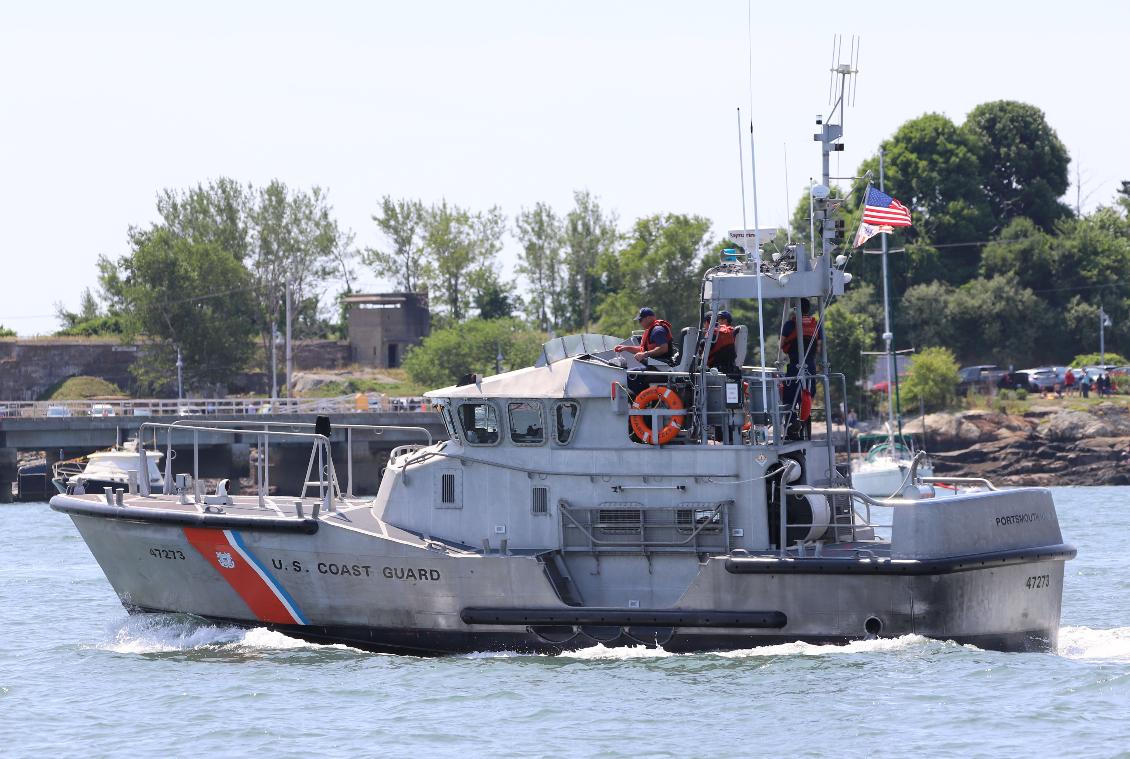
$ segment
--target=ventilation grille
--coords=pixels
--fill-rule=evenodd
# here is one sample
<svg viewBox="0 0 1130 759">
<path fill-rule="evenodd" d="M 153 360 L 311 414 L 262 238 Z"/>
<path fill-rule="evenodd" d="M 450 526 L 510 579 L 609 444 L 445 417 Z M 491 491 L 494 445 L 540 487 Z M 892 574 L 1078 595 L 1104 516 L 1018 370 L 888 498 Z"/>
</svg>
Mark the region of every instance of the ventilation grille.
<svg viewBox="0 0 1130 759">
<path fill-rule="evenodd" d="M 548 515 L 548 489 L 545 487 L 534 487 L 532 490 L 532 513 L 535 515 Z"/>
<path fill-rule="evenodd" d="M 638 532 L 642 527 L 642 511 L 638 509 L 599 509 L 597 516 L 598 523 L 597 527 L 607 533 Z"/>
<path fill-rule="evenodd" d="M 448 471 L 439 473 L 436 483 L 435 504 L 436 508 L 457 509 L 461 508 L 461 485 L 459 472 Z"/>
</svg>

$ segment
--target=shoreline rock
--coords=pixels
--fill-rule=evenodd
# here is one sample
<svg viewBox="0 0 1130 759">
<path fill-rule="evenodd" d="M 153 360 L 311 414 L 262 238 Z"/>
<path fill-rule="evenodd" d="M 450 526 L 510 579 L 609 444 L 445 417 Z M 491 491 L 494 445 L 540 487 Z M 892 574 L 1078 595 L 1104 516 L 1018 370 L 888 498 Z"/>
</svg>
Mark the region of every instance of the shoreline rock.
<svg viewBox="0 0 1130 759">
<path fill-rule="evenodd" d="M 904 425 L 905 431 L 923 440 L 938 475 L 986 477 L 996 484 L 1042 486 L 1065 485 L 1130 485 L 1130 408 L 1114 402 L 1102 402 L 1086 410 L 1050 405 L 1032 406 L 1021 415 L 989 410 L 976 410 L 928 415 Z"/>
</svg>

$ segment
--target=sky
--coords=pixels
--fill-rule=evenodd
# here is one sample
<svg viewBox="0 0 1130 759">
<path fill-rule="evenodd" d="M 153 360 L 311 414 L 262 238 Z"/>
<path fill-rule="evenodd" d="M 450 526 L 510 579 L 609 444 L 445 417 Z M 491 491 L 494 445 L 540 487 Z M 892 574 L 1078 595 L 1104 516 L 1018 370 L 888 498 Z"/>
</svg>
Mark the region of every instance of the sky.
<svg viewBox="0 0 1130 759">
<path fill-rule="evenodd" d="M 861 40 L 855 105 L 846 111 L 845 144 L 832 175 L 849 176 L 903 121 L 937 111 L 960 123 L 977 104 L 1004 98 L 1041 107 L 1073 158 L 1068 204 L 1076 205 L 1076 170 L 1084 211 L 1111 201 L 1121 180 L 1130 178 L 1130 158 L 1120 142 L 1130 116 L 1130 104 L 1119 83 L 1130 2 L 968 2 L 880 4 L 571 0 L 567 2 L 209 2 L 0 2 L 0 323 L 26 336 L 58 330 L 55 303 L 76 309 L 84 287 L 97 287 L 96 258 L 128 253 L 127 231 L 156 221 L 155 198 L 163 188 L 182 189 L 223 176 L 259 186 L 277 178 L 295 188 L 326 187 L 339 224 L 353 231 L 358 249 L 384 244 L 371 218 L 384 195 L 454 203 L 479 211 L 497 204 L 510 217 L 541 200 L 566 213 L 576 189 L 589 189 L 626 229 L 638 217 L 667 212 L 705 215 L 718 235 L 742 225 L 736 108 L 754 124 L 760 226 L 781 225 L 821 165 L 814 118 L 827 112 L 834 35 Z M 377 291 L 389 287 L 359 265 L 357 288 Z M 512 271 L 518 243 L 508 238 L 501 265 Z M 750 186 L 748 139 L 745 135 L 745 179 Z"/>
</svg>

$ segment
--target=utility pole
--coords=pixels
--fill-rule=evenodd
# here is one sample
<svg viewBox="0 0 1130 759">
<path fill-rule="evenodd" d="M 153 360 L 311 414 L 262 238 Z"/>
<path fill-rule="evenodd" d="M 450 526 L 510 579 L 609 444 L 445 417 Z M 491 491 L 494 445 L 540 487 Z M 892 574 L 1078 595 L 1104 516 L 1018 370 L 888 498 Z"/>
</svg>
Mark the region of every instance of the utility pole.
<svg viewBox="0 0 1130 759">
<path fill-rule="evenodd" d="M 292 373 L 293 369 L 292 346 L 291 298 L 291 284 L 289 278 L 286 285 L 285 306 L 285 364 L 286 396 L 289 400 L 292 396 Z"/>
<path fill-rule="evenodd" d="M 271 332 L 271 391 L 270 396 L 271 398 L 272 410 L 278 396 L 277 377 L 277 325 L 272 321 Z"/>
</svg>

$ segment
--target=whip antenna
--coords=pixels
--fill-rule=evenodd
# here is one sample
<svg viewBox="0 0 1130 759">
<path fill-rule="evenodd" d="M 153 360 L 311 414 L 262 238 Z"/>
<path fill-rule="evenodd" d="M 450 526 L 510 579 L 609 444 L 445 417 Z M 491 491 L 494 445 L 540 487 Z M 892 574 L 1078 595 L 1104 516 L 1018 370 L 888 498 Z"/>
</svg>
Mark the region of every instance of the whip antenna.
<svg viewBox="0 0 1130 759">
<path fill-rule="evenodd" d="M 747 0 L 747 34 L 749 77 L 750 119 L 751 171 L 752 195 L 754 219 L 754 233 L 755 241 L 753 257 L 757 275 L 758 324 L 759 330 L 759 350 L 762 367 L 766 365 L 764 320 L 761 267 L 761 245 L 758 212 L 754 137 L 752 116 L 754 103 L 752 81 L 753 75 L 752 52 L 752 0 Z M 762 409 L 768 409 L 768 399 L 764 371 L 762 371 L 761 389 L 762 393 Z"/>
</svg>

